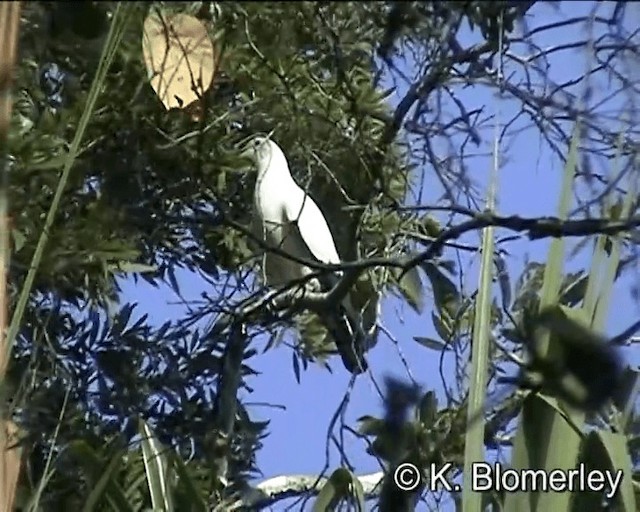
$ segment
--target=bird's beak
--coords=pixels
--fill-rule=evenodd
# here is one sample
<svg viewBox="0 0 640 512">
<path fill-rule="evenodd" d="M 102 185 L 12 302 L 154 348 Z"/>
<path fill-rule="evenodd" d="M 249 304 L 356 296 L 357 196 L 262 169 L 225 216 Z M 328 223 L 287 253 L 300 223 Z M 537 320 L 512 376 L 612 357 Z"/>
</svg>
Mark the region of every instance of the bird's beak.
<svg viewBox="0 0 640 512">
<path fill-rule="evenodd" d="M 242 150 L 239 156 L 242 159 L 250 159 L 251 155 L 250 150 L 249 148 L 244 148 L 246 149 Z"/>
<path fill-rule="evenodd" d="M 240 158 L 246 160 L 250 159 L 252 155 L 251 154 L 251 149 L 249 143 L 252 137 L 247 137 L 236 143 L 235 147 L 240 151 Z"/>
</svg>

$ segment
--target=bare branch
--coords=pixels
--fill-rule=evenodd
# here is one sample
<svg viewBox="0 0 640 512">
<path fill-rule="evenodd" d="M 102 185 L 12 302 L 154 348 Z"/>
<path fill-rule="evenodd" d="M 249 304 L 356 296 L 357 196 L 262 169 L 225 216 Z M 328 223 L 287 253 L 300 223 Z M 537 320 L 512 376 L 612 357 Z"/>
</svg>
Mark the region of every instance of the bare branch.
<svg viewBox="0 0 640 512">
<path fill-rule="evenodd" d="M 327 478 L 318 479 L 315 475 L 284 475 L 267 479 L 245 492 L 241 500 L 231 505 L 230 511 L 248 507 L 254 510 L 260 510 L 270 506 L 277 502 L 285 499 L 307 495 L 317 495 L 320 489 L 327 482 Z M 376 498 L 379 493 L 379 485 L 384 475 L 383 471 L 356 477 L 364 489 L 365 499 Z"/>
</svg>

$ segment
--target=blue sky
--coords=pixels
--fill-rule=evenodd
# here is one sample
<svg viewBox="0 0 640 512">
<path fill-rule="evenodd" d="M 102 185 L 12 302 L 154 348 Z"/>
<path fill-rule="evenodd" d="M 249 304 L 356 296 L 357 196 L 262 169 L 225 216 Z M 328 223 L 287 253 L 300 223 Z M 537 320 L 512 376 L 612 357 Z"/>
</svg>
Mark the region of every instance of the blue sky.
<svg viewBox="0 0 640 512">
<path fill-rule="evenodd" d="M 311 366 L 301 377 L 301 384 L 297 383 L 292 369 L 290 349 L 280 346 L 254 358 L 251 366 L 261 374 L 249 381 L 255 392 L 244 398 L 245 402 L 259 404 L 250 407 L 256 419 L 270 419 L 270 434 L 258 456 L 258 463 L 266 478 L 278 475 L 318 474 L 326 465 L 325 449 L 328 425 L 346 391 L 349 379 L 338 358 L 332 360 L 334 375 L 318 366 Z M 555 214 L 562 165 L 549 149 L 528 118 L 520 117 L 512 127 L 512 132 L 521 129 L 518 135 L 507 138 L 500 150 L 502 165 L 499 174 L 498 212 L 505 215 L 535 216 Z M 438 354 L 419 345 L 411 339 L 415 336 L 436 336 L 431 322 L 432 298 L 427 286 L 424 315 L 419 315 L 395 298 L 385 299 L 382 318 L 386 328 L 395 338 L 395 343 L 381 333 L 379 343 L 368 355 L 373 378 L 381 385 L 384 376 L 390 375 L 405 379 L 408 375 L 401 358 L 406 360 L 415 379 L 426 388 L 442 392 L 438 366 Z M 185 309 L 168 303 L 178 301 L 169 288 L 154 289 L 142 281 L 128 281 L 123 284 L 123 301 L 139 302 L 137 313 L 149 312 L 151 321 L 161 322 L 179 318 Z M 455 89 L 457 97 L 470 109 L 484 108 L 483 115 L 496 114 L 504 125 L 520 110 L 520 104 L 482 86 Z M 640 283 L 637 272 L 629 275 L 616 284 L 606 332 L 616 335 L 640 316 L 640 305 L 630 297 L 631 285 Z M 370 377 L 359 377 L 352 392 L 345 422 L 355 427 L 355 419 L 365 414 L 380 415 L 382 411 L 380 399 Z M 582 74 L 588 65 L 581 49 L 555 52 L 549 58 L 549 76 L 552 82 L 560 83 Z M 513 283 L 521 272 L 525 259 L 544 262 L 548 241 L 530 242 L 523 237 L 504 246 L 510 252 L 506 260 Z M 559 9 L 538 4 L 528 12 L 529 28 L 574 16 L 587 15 L 594 2 L 561 2 Z M 484 155 L 468 161 L 469 176 L 483 191 L 491 168 L 493 128 L 488 124 L 482 135 L 482 145 L 476 152 Z M 345 450 L 359 475 L 379 470 L 378 463 L 364 452 L 364 443 L 345 433 Z M 564 29 L 542 32 L 534 40 L 542 48 L 589 37 L 587 33 Z M 185 299 L 196 298 L 209 287 L 197 276 L 182 270 L 177 276 Z M 470 294 L 477 286 L 477 256 L 463 263 L 463 290 Z M 426 168 L 426 180 L 423 195 L 423 203 L 435 204 L 443 193 L 430 169 Z M 593 82 L 593 103 L 609 93 L 611 85 L 601 79 Z M 639 8 L 629 4 L 627 27 L 640 26 Z M 589 256 L 583 253 L 569 262 L 568 269 L 584 268 Z M 625 98 L 619 96 L 600 108 L 614 112 Z M 336 450 L 330 450 L 329 473 L 341 463 Z M 463 46 L 478 39 L 467 31 L 461 38 Z M 529 53 L 523 45 L 512 45 L 511 51 L 520 55 Z M 463 240 L 478 246 L 480 233 L 474 233 Z M 401 86 L 390 102 L 396 103 L 405 91 Z M 272 510 L 285 510 L 285 501 L 273 506 Z M 638 354 L 628 353 L 636 365 L 640 362 Z M 436 149 L 444 154 L 447 149 L 436 141 Z M 506 66 L 505 75 L 515 70 L 514 65 Z M 607 173 L 607 169 L 596 166 L 596 172 Z M 258 340 L 256 347 L 261 349 L 266 341 Z"/>
</svg>

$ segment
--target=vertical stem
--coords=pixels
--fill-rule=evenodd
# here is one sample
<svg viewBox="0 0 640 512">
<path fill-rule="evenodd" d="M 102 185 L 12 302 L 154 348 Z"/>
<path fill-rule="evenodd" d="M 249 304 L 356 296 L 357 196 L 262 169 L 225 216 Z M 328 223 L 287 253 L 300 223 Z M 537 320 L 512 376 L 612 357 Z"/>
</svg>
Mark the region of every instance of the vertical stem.
<svg viewBox="0 0 640 512">
<path fill-rule="evenodd" d="M 9 352 L 5 350 L 6 340 L 8 307 L 7 280 L 9 261 L 9 240 L 8 173 L 7 144 L 12 109 L 11 88 L 12 77 L 16 56 L 19 28 L 21 2 L 1 2 L 0 7 L 0 67 L 0 385 L 4 383 L 8 362 Z M 21 448 L 10 448 L 16 442 L 18 428 L 7 416 L 6 403 L 0 403 L 0 512 L 13 510 L 13 503 L 20 469 Z"/>
<path fill-rule="evenodd" d="M 485 460 L 484 440 L 485 430 L 484 407 L 486 395 L 491 338 L 491 323 L 494 259 L 494 228 L 490 226 L 482 230 L 482 256 L 479 280 L 479 287 L 475 305 L 475 311 L 471 352 L 471 362 L 467 416 L 467 430 L 465 438 L 463 477 L 462 510 L 466 512 L 479 512 L 483 511 L 482 494 L 472 489 L 472 479 L 473 465 Z M 493 212 L 495 208 L 498 185 L 500 138 L 500 108 L 497 106 L 494 140 L 493 158 L 486 210 Z M 499 18 L 498 73 L 497 80 L 502 81 L 503 37 L 503 21 L 501 13 Z"/>
<path fill-rule="evenodd" d="M 20 2 L 2 2 L 0 6 L 0 32 L 5 34 L 0 39 L 0 162 L 1 166 L 0 171 L 0 330 L 4 344 L 7 321 L 7 273 L 9 254 L 8 196 L 7 191 L 8 180 L 7 141 L 12 109 L 11 92 L 12 73 L 16 55 L 20 14 Z M 5 351 L 0 352 L 0 381 L 4 376 L 8 362 L 5 356 Z"/>
</svg>

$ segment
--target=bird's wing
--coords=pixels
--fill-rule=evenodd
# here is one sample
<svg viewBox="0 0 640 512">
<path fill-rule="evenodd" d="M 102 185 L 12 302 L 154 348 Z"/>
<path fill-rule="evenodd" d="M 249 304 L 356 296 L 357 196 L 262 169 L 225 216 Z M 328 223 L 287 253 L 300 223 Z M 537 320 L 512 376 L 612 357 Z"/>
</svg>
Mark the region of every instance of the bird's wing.
<svg viewBox="0 0 640 512">
<path fill-rule="evenodd" d="M 302 241 L 307 248 L 311 256 L 320 262 L 327 264 L 339 264 L 340 260 L 333 237 L 326 220 L 320 209 L 311 197 L 306 194 L 302 189 L 298 188 L 297 192 L 288 198 L 285 205 L 285 214 L 288 221 L 297 226 L 297 230 Z"/>
<path fill-rule="evenodd" d="M 307 256 L 326 264 L 339 264 L 340 260 L 331 231 L 323 214 L 312 198 L 304 193 L 301 188 L 298 194 L 289 196 L 286 207 L 286 215 L 291 227 L 289 232 L 293 235 L 297 231 L 299 240 L 306 248 Z M 364 356 L 365 336 L 359 316 L 353 308 L 347 295 L 341 304 L 321 314 L 324 323 L 334 340 L 339 353 L 346 368 L 352 373 L 358 374 L 366 370 L 368 366 Z M 337 277 L 335 273 L 328 273 L 322 278 L 326 288 L 330 289 L 335 285 Z"/>
<path fill-rule="evenodd" d="M 262 237 L 267 246 L 277 250 L 265 251 L 263 263 L 263 272 L 266 284 L 277 287 L 286 285 L 302 278 L 310 273 L 310 269 L 295 259 L 314 259 L 295 224 L 290 222 L 287 213 L 296 204 L 302 204 L 303 191 L 291 180 L 288 168 L 269 167 L 267 174 L 257 183 L 254 198 L 254 205 L 257 217 L 262 226 Z M 293 256 L 289 258 L 278 253 L 283 253 Z M 286 166 L 286 162 L 280 164 Z"/>
<path fill-rule="evenodd" d="M 275 248 L 292 258 L 287 257 L 276 252 L 267 250 L 264 257 L 264 265 L 263 269 L 267 283 L 271 286 L 283 286 L 293 281 L 301 279 L 312 271 L 294 258 L 312 260 L 313 258 L 302 238 L 296 225 L 286 220 L 282 222 L 264 222 L 264 239 L 269 247 Z"/>
</svg>

